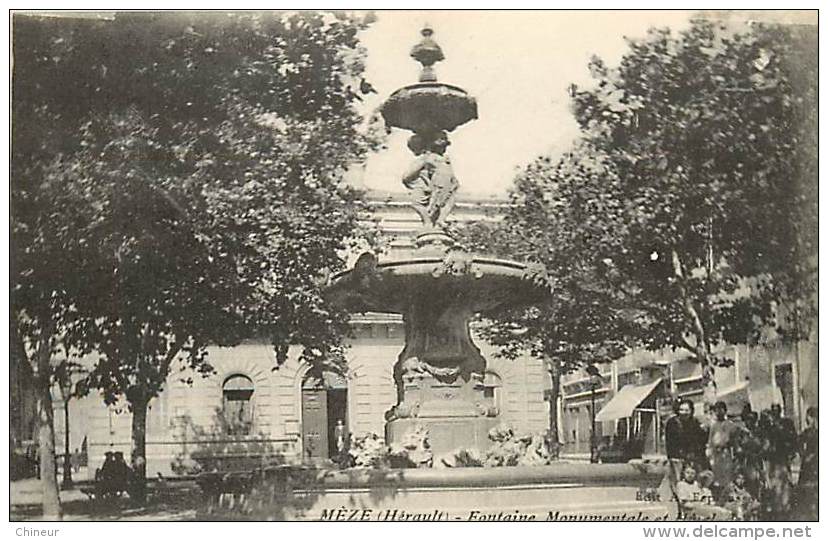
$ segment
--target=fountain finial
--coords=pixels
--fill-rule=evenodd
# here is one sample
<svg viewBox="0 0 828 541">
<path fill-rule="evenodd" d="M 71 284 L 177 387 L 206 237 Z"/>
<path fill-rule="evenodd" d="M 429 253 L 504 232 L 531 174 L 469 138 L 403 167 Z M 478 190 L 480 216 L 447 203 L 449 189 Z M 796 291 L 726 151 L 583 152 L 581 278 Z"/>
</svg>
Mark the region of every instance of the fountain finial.
<svg viewBox="0 0 828 541">
<path fill-rule="evenodd" d="M 430 25 L 426 23 L 421 31 L 422 40 L 412 48 L 410 56 L 422 64 L 422 70 L 418 80 L 421 82 L 435 82 L 437 79 L 433 66 L 437 62 L 441 61 L 445 58 L 441 48 L 431 36 L 434 32 Z"/>
</svg>

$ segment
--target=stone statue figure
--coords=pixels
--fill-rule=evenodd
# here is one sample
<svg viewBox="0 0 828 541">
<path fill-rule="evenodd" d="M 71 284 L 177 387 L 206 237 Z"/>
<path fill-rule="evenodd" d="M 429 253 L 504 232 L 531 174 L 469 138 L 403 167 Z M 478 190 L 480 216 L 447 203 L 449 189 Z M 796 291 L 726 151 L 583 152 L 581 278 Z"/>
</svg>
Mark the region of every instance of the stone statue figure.
<svg viewBox="0 0 828 541">
<path fill-rule="evenodd" d="M 449 158 L 444 154 L 449 143 L 444 131 L 434 134 L 415 134 L 409 139 L 408 146 L 417 157 L 403 176 L 402 181 L 406 188 L 412 191 L 413 201 L 412 205 L 426 227 L 433 228 L 441 228 L 447 216 L 453 207 L 459 184 L 455 177 Z"/>
</svg>

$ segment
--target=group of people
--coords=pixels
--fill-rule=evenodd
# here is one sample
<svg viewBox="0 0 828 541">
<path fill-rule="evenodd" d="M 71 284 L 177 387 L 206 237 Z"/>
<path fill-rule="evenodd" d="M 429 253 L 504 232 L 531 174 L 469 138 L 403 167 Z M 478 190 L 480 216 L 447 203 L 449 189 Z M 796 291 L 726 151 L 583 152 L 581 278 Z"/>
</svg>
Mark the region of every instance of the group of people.
<svg viewBox="0 0 828 541">
<path fill-rule="evenodd" d="M 792 420 L 783 416 L 780 405 L 775 405 L 759 414 L 746 404 L 737 418 L 729 419 L 726 403 L 718 402 L 713 405 L 709 422 L 703 425 L 695 415 L 695 406 L 691 400 L 683 399 L 677 403 L 675 415 L 666 422 L 665 435 L 668 463 L 667 481 L 672 497 L 679 503 L 679 511 L 685 516 L 707 517 L 718 513 L 728 515 L 738 520 L 784 520 L 794 518 L 815 518 L 818 504 L 818 411 L 816 407 L 808 408 L 806 418 L 807 428 L 799 435 Z M 799 456 L 799 475 L 794 483 L 793 463 Z"/>
<path fill-rule="evenodd" d="M 100 498 L 105 498 L 117 496 L 129 492 L 133 478 L 133 469 L 126 463 L 123 452 L 110 452 L 105 452 L 105 458 L 101 468 L 97 469 L 95 473 L 95 488 L 96 496 Z"/>
</svg>

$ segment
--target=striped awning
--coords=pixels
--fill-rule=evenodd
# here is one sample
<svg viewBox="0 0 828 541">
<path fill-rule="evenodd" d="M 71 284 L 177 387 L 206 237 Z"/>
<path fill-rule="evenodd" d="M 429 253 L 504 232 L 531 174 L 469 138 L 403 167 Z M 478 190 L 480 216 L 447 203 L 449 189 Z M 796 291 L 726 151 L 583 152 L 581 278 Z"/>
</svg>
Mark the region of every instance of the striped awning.
<svg viewBox="0 0 828 541">
<path fill-rule="evenodd" d="M 595 420 L 601 422 L 631 417 L 634 411 L 643 401 L 647 399 L 660 383 L 663 379 L 660 378 L 650 383 L 643 385 L 627 385 L 620 389 L 606 405 L 596 415 Z"/>
</svg>

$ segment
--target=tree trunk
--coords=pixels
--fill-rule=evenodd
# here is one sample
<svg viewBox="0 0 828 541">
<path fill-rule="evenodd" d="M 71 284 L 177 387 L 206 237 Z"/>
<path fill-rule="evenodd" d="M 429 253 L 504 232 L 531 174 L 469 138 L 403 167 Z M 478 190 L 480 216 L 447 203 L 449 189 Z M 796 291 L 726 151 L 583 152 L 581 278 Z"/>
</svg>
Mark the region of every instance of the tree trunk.
<svg viewBox="0 0 828 541">
<path fill-rule="evenodd" d="M 131 428 L 132 444 L 131 465 L 133 473 L 133 477 L 130 489 L 130 495 L 136 502 L 141 503 L 146 502 L 146 431 L 148 406 L 149 400 L 142 396 L 131 399 L 130 403 L 132 411 L 132 423 Z"/>
<path fill-rule="evenodd" d="M 711 404 L 715 399 L 716 392 L 713 366 L 711 362 L 710 347 L 708 342 L 705 328 L 698 310 L 691 299 L 684 282 L 685 278 L 684 268 L 677 251 L 672 249 L 672 260 L 673 272 L 679 288 L 680 302 L 684 313 L 696 338 L 696 343 L 691 349 L 702 368 L 702 379 L 705 401 Z"/>
<path fill-rule="evenodd" d="M 561 378 L 561 364 L 559 360 L 555 359 L 549 359 L 549 371 L 551 382 L 551 386 L 549 396 L 550 411 L 549 412 L 549 433 L 550 451 L 553 452 L 555 457 L 559 456 L 561 443 L 559 439 L 558 412 Z"/>
<path fill-rule="evenodd" d="M 37 422 L 39 465 L 42 488 L 43 520 L 62 520 L 62 515 L 56 469 L 54 415 L 51 391 L 51 342 L 55 324 L 47 320 L 41 333 L 38 345 L 35 376 L 34 380 L 37 394 Z"/>
</svg>

